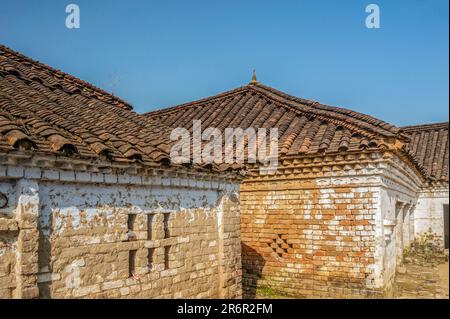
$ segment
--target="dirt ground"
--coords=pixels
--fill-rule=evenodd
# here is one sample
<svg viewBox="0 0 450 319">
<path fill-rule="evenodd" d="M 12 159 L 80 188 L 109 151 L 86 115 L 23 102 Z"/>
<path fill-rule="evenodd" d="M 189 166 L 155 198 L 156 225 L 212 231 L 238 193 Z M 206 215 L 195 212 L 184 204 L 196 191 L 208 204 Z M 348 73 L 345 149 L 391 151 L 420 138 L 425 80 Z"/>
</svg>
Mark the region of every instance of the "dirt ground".
<svg viewBox="0 0 450 319">
<path fill-rule="evenodd" d="M 449 264 L 448 262 L 435 267 L 427 267 L 409 264 L 405 265 L 404 269 L 407 270 L 403 273 L 398 273 L 396 277 L 396 289 L 395 298 L 402 299 L 449 299 Z"/>
<path fill-rule="evenodd" d="M 449 299 L 449 263 L 447 262 L 435 267 L 427 267 L 410 264 L 406 264 L 402 273 L 397 273 L 395 284 L 395 293 L 393 298 L 398 299 Z M 292 298 L 267 288 L 262 289 L 258 289 L 256 299 L 280 299 Z"/>
<path fill-rule="evenodd" d="M 449 264 L 448 262 L 439 266 L 438 267 L 438 271 L 440 279 L 440 281 L 439 281 L 442 287 L 447 298 L 449 297 Z"/>
</svg>

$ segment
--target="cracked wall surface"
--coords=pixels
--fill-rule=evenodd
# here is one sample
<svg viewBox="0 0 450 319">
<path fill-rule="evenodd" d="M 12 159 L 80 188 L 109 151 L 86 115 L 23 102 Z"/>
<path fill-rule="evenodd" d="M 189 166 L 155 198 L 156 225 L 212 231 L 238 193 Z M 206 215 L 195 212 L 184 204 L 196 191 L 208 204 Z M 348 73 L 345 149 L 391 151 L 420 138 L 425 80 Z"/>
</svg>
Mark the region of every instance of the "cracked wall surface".
<svg viewBox="0 0 450 319">
<path fill-rule="evenodd" d="M 0 298 L 237 298 L 241 297 L 241 262 L 240 229 L 238 186 L 237 182 L 209 176 L 196 177 L 156 176 L 143 178 L 106 174 L 99 183 L 99 174 L 88 174 L 78 175 L 68 171 L 48 170 L 39 172 L 34 169 L 8 166 L 0 180 L 0 192 L 7 195 L 9 204 L 0 211 Z"/>
</svg>

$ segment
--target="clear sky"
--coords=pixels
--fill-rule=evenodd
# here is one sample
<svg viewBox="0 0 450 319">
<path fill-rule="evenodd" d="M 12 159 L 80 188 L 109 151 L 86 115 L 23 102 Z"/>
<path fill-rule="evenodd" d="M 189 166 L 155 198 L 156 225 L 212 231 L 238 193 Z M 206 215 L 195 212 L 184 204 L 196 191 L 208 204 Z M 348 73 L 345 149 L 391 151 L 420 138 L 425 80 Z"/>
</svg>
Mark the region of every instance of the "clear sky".
<svg viewBox="0 0 450 319">
<path fill-rule="evenodd" d="M 448 121 L 449 83 L 448 0 L 365 0 L 278 0 L 194 0 L 124 1 L 115 0 L 28 1 L 2 1 L 0 8 L 0 42 L 33 58 L 81 78 L 117 95 L 131 103 L 139 113 L 186 102 L 215 94 L 246 84 L 250 79 L 252 69 L 256 69 L 260 82 L 294 95 L 348 108 L 374 116 L 397 125 L 415 124 L 429 122 Z M 66 15 L 65 8 L 68 3 L 78 4 L 81 11 L 81 29 L 68 29 L 65 25 Z M 366 7 L 370 3 L 377 3 L 381 10 L 381 29 L 366 29 Z"/>
</svg>

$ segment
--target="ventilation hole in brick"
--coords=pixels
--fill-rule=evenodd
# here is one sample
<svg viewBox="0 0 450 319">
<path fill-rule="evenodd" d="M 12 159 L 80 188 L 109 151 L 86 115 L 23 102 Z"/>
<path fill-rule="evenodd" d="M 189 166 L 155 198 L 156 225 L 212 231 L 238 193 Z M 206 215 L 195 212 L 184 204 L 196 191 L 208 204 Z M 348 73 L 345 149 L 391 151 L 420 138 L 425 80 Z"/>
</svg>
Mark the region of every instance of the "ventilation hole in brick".
<svg viewBox="0 0 450 319">
<path fill-rule="evenodd" d="M 152 240 L 153 232 L 153 222 L 155 214 L 148 214 L 147 221 L 147 238 L 148 240 Z"/>
<path fill-rule="evenodd" d="M 169 269 L 170 264 L 169 262 L 169 258 L 171 246 L 165 246 L 164 249 L 164 269 Z"/>
<path fill-rule="evenodd" d="M 128 214 L 128 221 L 127 219 L 128 230 L 134 230 L 136 218 L 137 215 L 135 214 Z"/>
<path fill-rule="evenodd" d="M 164 217 L 163 223 L 164 225 L 164 238 L 168 238 L 170 237 L 169 224 L 169 219 L 170 215 L 171 214 L 167 213 L 163 215 Z"/>
<path fill-rule="evenodd" d="M 283 255 L 288 253 L 288 249 L 283 247 L 286 247 L 286 245 L 290 248 L 292 248 L 292 244 L 288 244 L 286 239 L 284 237 L 286 236 L 282 234 L 277 234 L 275 238 L 272 238 L 272 240 L 275 245 L 268 244 L 271 247 L 272 251 L 278 255 L 278 257 L 283 257 Z"/>
<path fill-rule="evenodd" d="M 147 265 L 148 271 L 152 271 L 153 269 L 153 258 L 155 249 L 154 248 L 150 248 L 149 250 L 148 248 Z"/>
<path fill-rule="evenodd" d="M 136 260 L 136 256 L 137 250 L 130 250 L 129 253 L 129 277 L 133 277 L 135 275 L 136 267 L 136 263 L 135 265 Z"/>
</svg>

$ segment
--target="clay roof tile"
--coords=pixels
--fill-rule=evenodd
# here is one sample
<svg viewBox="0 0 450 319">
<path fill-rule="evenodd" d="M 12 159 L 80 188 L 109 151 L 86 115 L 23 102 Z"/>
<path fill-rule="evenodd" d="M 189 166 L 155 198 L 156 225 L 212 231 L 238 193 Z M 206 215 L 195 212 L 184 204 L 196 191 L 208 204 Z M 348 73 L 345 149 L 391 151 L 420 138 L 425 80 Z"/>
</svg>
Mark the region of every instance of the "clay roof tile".
<svg viewBox="0 0 450 319">
<path fill-rule="evenodd" d="M 160 122 L 150 124 L 145 116 L 132 112 L 131 105 L 115 96 L 84 81 L 31 59 L 0 44 L 0 152 L 11 152 L 21 144 L 20 150 L 29 150 L 44 153 L 57 153 L 61 156 L 75 156 L 88 159 L 110 160 L 125 163 L 133 163 L 137 161 L 150 166 L 170 165 L 169 155 L 172 142 L 170 138 L 171 128 Z"/>
<path fill-rule="evenodd" d="M 420 164 L 426 172 L 427 177 L 437 182 L 448 182 L 448 156 L 449 152 L 448 137 L 448 122 L 444 122 L 442 123 L 438 123 L 417 125 L 401 127 L 401 130 L 410 137 L 410 141 L 406 146 L 405 150 L 412 155 L 419 165 Z"/>
</svg>

